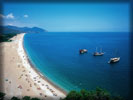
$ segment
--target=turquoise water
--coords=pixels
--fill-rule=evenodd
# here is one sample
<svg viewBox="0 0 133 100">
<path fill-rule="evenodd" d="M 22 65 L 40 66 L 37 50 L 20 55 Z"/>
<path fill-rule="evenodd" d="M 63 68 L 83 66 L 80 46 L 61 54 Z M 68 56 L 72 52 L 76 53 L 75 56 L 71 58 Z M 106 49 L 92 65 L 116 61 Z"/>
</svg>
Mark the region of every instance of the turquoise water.
<svg viewBox="0 0 133 100">
<path fill-rule="evenodd" d="M 129 92 L 130 65 L 129 64 L 129 33 L 123 33 L 105 32 L 101 33 L 81 32 L 47 32 L 45 33 L 40 33 L 26 34 L 24 37 L 24 47 L 33 65 L 44 75 L 50 80 L 60 87 L 67 91 L 74 90 L 86 89 L 89 90 L 95 89 L 96 87 L 100 87 L 104 88 L 108 90 L 115 95 L 119 94 L 120 95 L 126 97 L 128 96 Z M 105 51 L 105 55 L 96 57 L 92 55 L 95 50 L 97 46 L 99 50 L 102 46 L 104 53 Z M 114 57 L 115 56 L 120 56 L 121 58 L 120 62 L 113 64 L 108 64 L 110 57 Z M 88 53 L 80 55 L 79 53 L 79 49 L 83 49 L 84 48 L 88 49 Z M 119 52 L 115 53 L 116 49 Z"/>
</svg>

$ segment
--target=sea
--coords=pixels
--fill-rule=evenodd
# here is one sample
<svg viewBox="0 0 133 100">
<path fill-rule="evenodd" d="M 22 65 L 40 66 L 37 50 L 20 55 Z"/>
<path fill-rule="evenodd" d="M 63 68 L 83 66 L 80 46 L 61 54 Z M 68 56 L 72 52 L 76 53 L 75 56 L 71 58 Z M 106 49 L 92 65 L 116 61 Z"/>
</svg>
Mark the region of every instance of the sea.
<svg viewBox="0 0 133 100">
<path fill-rule="evenodd" d="M 113 95 L 119 95 L 125 98 L 127 98 L 129 94 L 130 85 L 130 49 L 130 39 L 129 37 L 130 33 L 128 32 L 47 32 L 43 33 L 30 33 L 25 35 L 24 38 L 24 47 L 29 58 L 31 62 L 38 71 L 39 71 L 52 82 L 59 87 L 68 92 L 72 90 L 75 90 L 80 91 L 81 89 L 92 90 L 96 89 L 98 87 L 102 88 L 108 91 Z M 120 61 L 116 63 L 112 64 L 108 63 L 111 57 L 120 57 Z M 97 51 L 103 50 L 104 54 L 103 56 L 93 56 L 93 54 L 96 50 L 97 47 Z M 79 52 L 80 49 L 87 49 L 88 51 L 87 53 L 81 54 Z"/>
</svg>

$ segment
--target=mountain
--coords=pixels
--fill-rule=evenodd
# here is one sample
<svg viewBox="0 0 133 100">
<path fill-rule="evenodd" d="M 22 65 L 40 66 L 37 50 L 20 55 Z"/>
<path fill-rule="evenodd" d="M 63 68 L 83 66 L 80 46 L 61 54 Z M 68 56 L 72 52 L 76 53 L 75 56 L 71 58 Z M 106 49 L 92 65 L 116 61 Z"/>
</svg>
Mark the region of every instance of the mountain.
<svg viewBox="0 0 133 100">
<path fill-rule="evenodd" d="M 37 27 L 33 27 L 31 28 L 27 27 L 23 27 L 11 26 L 7 25 L 9 26 L 0 26 L 0 30 L 2 30 L 2 33 L 6 34 L 11 33 L 16 33 L 17 34 L 26 32 L 24 33 L 40 33 L 47 32 L 47 31 L 41 28 Z"/>
<path fill-rule="evenodd" d="M 13 33 L 17 34 L 15 33 L 21 33 L 21 31 L 13 29 L 8 28 L 3 26 L 0 26 L 0 34 L 5 33 L 3 34 Z"/>
</svg>

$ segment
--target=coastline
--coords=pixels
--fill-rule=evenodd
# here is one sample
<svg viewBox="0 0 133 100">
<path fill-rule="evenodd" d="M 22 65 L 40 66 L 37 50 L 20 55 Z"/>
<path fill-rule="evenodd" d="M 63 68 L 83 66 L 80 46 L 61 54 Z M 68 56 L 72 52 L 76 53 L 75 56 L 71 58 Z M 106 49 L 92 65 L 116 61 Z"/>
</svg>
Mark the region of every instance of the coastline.
<svg viewBox="0 0 133 100">
<path fill-rule="evenodd" d="M 19 42 L 18 54 L 19 54 L 22 60 L 23 64 L 27 69 L 27 70 L 31 72 L 29 73 L 31 77 L 31 78 L 41 89 L 42 90 L 47 91 L 47 96 L 55 98 L 55 100 L 57 100 L 61 98 L 64 98 L 66 95 L 67 94 L 58 87 L 57 89 L 57 86 L 51 82 L 38 71 L 33 65 L 29 59 L 24 48 L 23 42 L 24 40 L 24 35 L 26 34 L 24 34 Z M 33 80 L 37 79 L 38 76 L 39 78 L 38 83 L 36 80 L 36 82 Z M 43 87 L 40 83 L 44 84 L 44 85 Z M 20 49 L 21 53 L 19 51 Z"/>
<path fill-rule="evenodd" d="M 44 77 L 46 76 L 42 74 L 32 63 L 29 58 L 27 53 L 26 52 L 25 48 L 24 47 L 24 40 L 23 43 L 22 42 L 24 53 L 26 54 L 27 58 L 29 64 L 39 76 L 50 84 L 58 90 L 60 91 L 65 95 L 67 95 L 67 92 L 58 86 L 53 82 L 51 81 L 46 77 Z M 23 37 L 23 39 L 24 39 L 24 38 Z"/>
<path fill-rule="evenodd" d="M 61 91 L 60 88 L 55 87 L 54 84 L 51 83 L 38 72 L 39 71 L 35 69 L 33 65 L 32 67 L 30 63 L 28 60 L 29 60 L 28 57 L 25 52 L 23 46 L 23 38 L 25 34 L 26 33 L 20 33 L 22 34 L 18 34 L 12 38 L 10 39 L 13 41 L 9 42 L 4 42 L 0 43 L 0 47 L 2 48 L 2 53 L 0 56 L 1 56 L 3 61 L 1 63 L 0 61 L 0 65 L 2 69 L 1 77 L 2 81 L 2 90 L 0 90 L 0 92 L 2 92 L 6 94 L 5 98 L 8 99 L 12 98 L 13 96 L 21 98 L 25 96 L 36 97 L 41 99 L 50 100 L 60 100 L 60 98 L 64 98 L 66 96 L 65 92 Z"/>
</svg>

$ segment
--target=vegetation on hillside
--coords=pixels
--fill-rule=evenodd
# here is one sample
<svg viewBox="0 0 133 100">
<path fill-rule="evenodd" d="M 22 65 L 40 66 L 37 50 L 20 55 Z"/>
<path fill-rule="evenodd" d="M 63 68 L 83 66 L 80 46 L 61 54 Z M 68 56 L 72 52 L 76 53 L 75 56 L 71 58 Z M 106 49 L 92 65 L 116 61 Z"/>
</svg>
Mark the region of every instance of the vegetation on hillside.
<svg viewBox="0 0 133 100">
<path fill-rule="evenodd" d="M 67 94 L 69 95 L 65 96 L 67 97 L 61 100 L 123 100 L 123 98 L 119 96 L 111 96 L 111 94 L 107 91 L 103 89 L 99 88 L 96 88 L 96 89 L 92 91 L 82 90 L 79 92 L 75 91 L 71 91 L 70 93 Z"/>
<path fill-rule="evenodd" d="M 21 27 L 9 25 L 5 26 L 0 26 L 0 31 L 3 31 L 0 33 L 8 34 L 12 34 L 13 33 L 17 34 L 24 33 L 41 33 L 48 32 L 46 30 L 38 27 L 31 27 L 33 28 L 27 27 Z"/>
<path fill-rule="evenodd" d="M 0 34 L 0 42 L 11 42 L 13 40 L 9 40 L 13 37 L 17 35 L 15 34 Z"/>
<path fill-rule="evenodd" d="M 0 91 L 0 100 L 4 100 L 5 94 L 6 93 L 1 93 Z"/>
<path fill-rule="evenodd" d="M 99 88 L 96 88 L 96 90 L 91 91 L 83 90 L 79 91 L 81 92 L 75 91 L 73 91 L 69 92 L 67 96 L 63 99 L 60 100 L 124 100 L 122 97 L 118 96 L 111 96 L 111 94 L 107 91 L 103 89 Z M 37 98 L 31 98 L 30 96 L 26 96 L 24 97 L 21 99 L 20 99 L 17 97 L 12 97 L 11 100 L 42 100 Z M 4 93 L 0 93 L 0 100 L 4 100 L 5 93 L 4 95 Z"/>
</svg>

